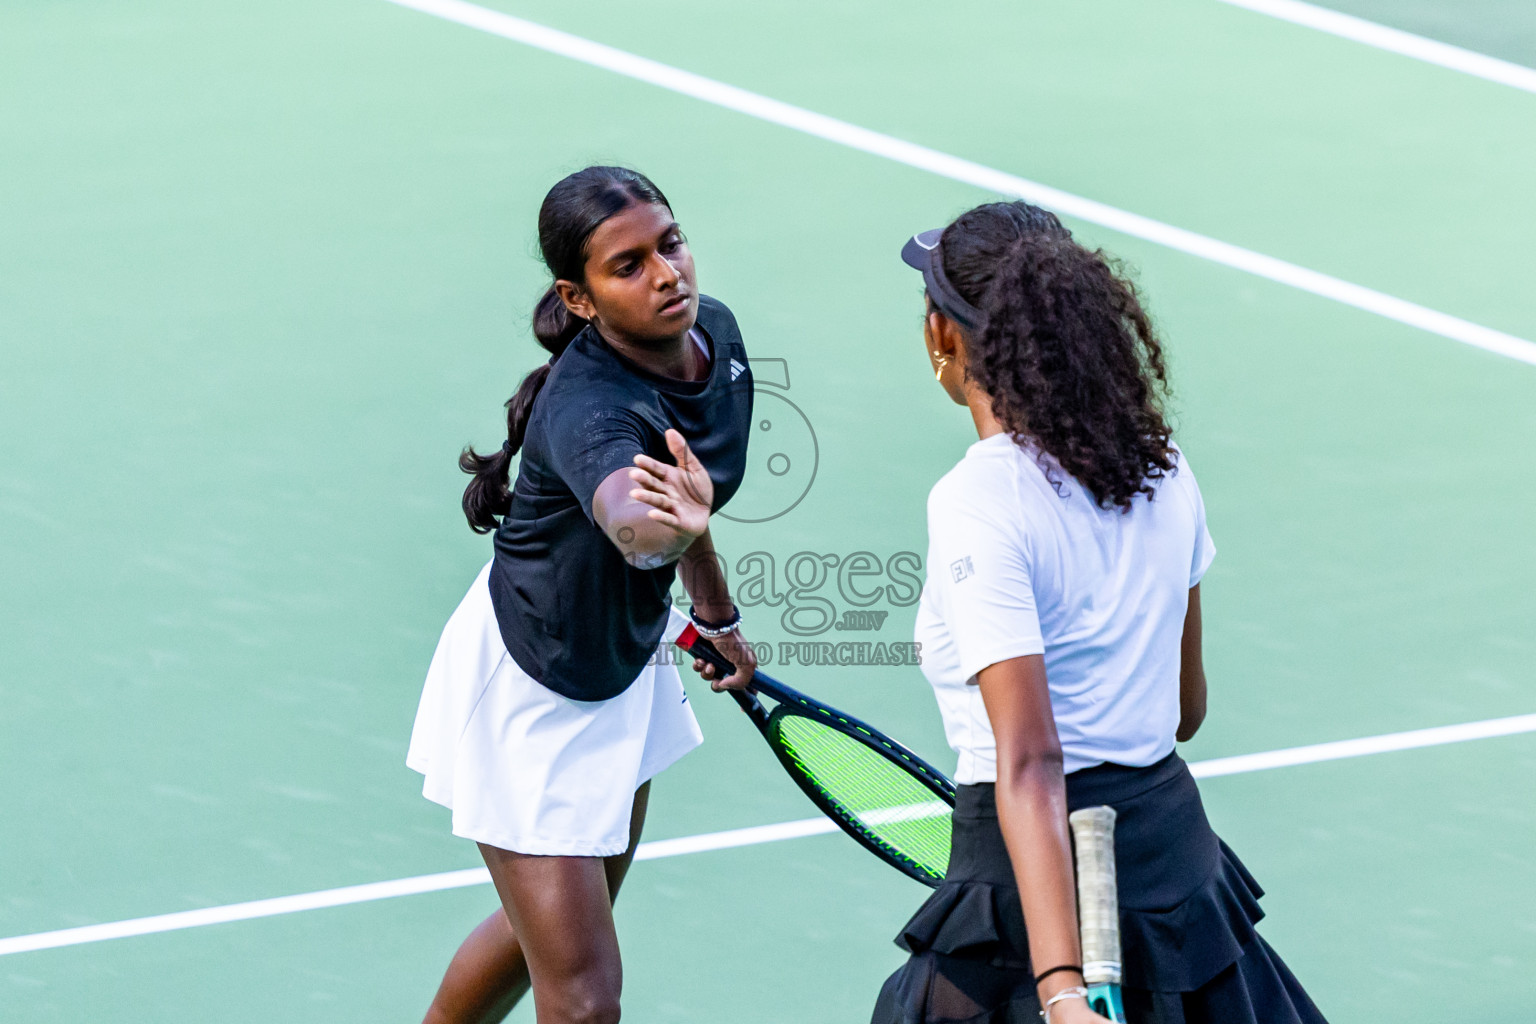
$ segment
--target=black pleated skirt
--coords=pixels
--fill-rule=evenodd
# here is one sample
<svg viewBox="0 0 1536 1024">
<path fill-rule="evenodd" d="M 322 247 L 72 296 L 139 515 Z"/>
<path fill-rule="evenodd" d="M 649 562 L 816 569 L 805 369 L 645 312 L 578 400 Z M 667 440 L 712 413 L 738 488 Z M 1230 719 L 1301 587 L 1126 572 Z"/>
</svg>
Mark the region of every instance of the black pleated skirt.
<svg viewBox="0 0 1536 1024">
<path fill-rule="evenodd" d="M 1066 776 L 1069 809 L 1109 804 L 1117 810 L 1115 848 L 1122 937 L 1123 996 L 1129 1024 L 1327 1024 L 1292 973 L 1253 928 L 1262 917 L 1259 885 L 1208 824 L 1194 779 L 1182 759 L 1172 754 L 1149 768 L 1100 765 Z M 1040 1017 L 1020 899 L 997 818 L 994 786 L 979 784 L 958 787 L 951 857 L 945 880 L 905 926 L 895 942 L 913 955 L 882 987 L 872 1024 L 1038 1024 Z"/>
</svg>

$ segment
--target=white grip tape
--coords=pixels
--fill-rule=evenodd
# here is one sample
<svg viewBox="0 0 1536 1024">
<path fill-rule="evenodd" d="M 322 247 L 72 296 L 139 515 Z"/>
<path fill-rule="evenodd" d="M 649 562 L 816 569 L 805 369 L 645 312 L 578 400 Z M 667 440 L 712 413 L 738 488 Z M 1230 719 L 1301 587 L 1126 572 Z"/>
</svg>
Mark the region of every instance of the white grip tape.
<svg viewBox="0 0 1536 1024">
<path fill-rule="evenodd" d="M 1114 847 L 1115 809 L 1106 806 L 1079 809 L 1069 815 L 1076 853 L 1078 905 L 1085 982 L 1089 984 L 1120 984 L 1122 973 Z"/>
</svg>

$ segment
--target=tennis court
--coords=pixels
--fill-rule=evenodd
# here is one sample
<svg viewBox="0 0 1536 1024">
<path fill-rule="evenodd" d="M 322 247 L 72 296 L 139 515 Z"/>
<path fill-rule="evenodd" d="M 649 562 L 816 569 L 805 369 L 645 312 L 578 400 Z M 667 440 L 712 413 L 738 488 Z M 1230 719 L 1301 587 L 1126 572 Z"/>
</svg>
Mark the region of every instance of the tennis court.
<svg viewBox="0 0 1536 1024">
<path fill-rule="evenodd" d="M 665 188 L 691 238 L 703 290 L 731 303 L 755 361 L 782 360 L 782 381 L 758 385 L 773 426 L 753 438 L 753 464 L 782 453 L 792 472 L 753 479 L 715 532 L 733 585 L 767 570 L 784 602 L 743 606 L 748 637 L 775 642 L 910 641 L 913 611 L 904 577 L 926 550 L 924 496 L 975 435 L 934 384 L 920 345 L 921 287 L 896 257 L 903 239 L 993 195 L 972 167 L 1068 193 L 1068 224 L 1133 267 L 1171 353 L 1178 435 L 1200 478 L 1219 555 L 1203 586 L 1211 716 L 1183 756 L 1194 762 L 1536 713 L 1536 303 L 1536 94 L 1215 0 L 781 4 L 484 2 L 483 6 L 780 102 L 775 106 L 547 39 L 543 47 L 384 0 L 268 0 L 262 4 L 77 0 L 0 8 L 0 811 L 0 1021 L 416 1021 L 463 934 L 496 904 L 490 886 L 420 882 L 168 922 L 176 928 L 120 937 L 66 930 L 480 867 L 402 761 L 423 675 L 442 625 L 491 550 L 462 520 L 457 450 L 502 439 L 501 402 L 542 355 L 524 325 L 545 280 L 534 254 L 535 210 L 553 180 L 593 160 L 634 164 Z M 1536 720 L 1524 719 L 1409 749 L 1231 763 L 1201 784 L 1211 820 L 1267 889 L 1264 931 L 1334 1022 L 1493 1022 L 1536 1000 Z M 654 847 L 628 879 L 618 910 L 628 1021 L 860 1022 L 901 954 L 890 939 L 927 893 L 835 833 L 766 840 L 792 830 Z M 814 817 L 734 705 L 697 684 L 691 693 L 708 741 L 655 784 L 646 839 L 672 840 Z M 917 668 L 775 662 L 774 672 L 951 767 L 931 692 Z M 1398 5 L 1352 0 L 1348 12 L 1536 66 L 1536 21 L 1515 2 Z M 826 609 L 844 620 L 861 631 L 812 628 Z"/>
</svg>

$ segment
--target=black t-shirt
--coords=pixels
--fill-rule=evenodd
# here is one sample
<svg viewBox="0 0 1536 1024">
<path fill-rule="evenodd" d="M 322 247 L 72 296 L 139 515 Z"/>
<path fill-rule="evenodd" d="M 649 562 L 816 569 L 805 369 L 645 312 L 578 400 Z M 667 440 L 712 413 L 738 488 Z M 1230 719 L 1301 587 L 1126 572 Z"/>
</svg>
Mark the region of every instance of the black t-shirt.
<svg viewBox="0 0 1536 1024">
<path fill-rule="evenodd" d="M 669 465 L 675 464 L 663 437 L 669 427 L 679 430 L 709 473 L 714 485 L 713 510 L 718 510 L 737 492 L 744 472 L 753 401 L 752 378 L 735 316 L 719 301 L 701 295 L 697 322 L 713 350 L 710 374 L 702 381 L 684 382 L 650 373 L 612 349 L 591 326 L 577 336 L 555 362 L 531 409 L 509 511 L 497 531 L 490 589 L 502 637 L 516 664 L 550 690 L 579 701 L 606 700 L 623 692 L 655 653 L 668 619 L 676 563 L 650 570 L 632 567 L 592 520 L 594 490 L 614 471 L 633 466 L 633 455 L 642 452 Z"/>
</svg>

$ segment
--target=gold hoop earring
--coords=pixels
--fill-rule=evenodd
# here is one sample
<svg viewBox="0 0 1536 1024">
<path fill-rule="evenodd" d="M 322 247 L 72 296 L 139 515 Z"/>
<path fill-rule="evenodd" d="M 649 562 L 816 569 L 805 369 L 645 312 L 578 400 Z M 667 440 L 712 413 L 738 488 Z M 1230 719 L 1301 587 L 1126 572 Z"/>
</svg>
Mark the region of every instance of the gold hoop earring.
<svg viewBox="0 0 1536 1024">
<path fill-rule="evenodd" d="M 949 362 L 949 357 L 941 355 L 936 352 L 934 353 L 937 363 L 935 374 L 935 381 L 942 382 L 942 372 L 946 369 Z"/>
</svg>

